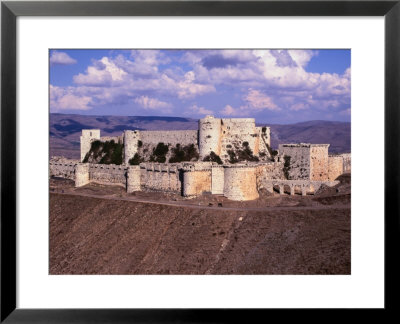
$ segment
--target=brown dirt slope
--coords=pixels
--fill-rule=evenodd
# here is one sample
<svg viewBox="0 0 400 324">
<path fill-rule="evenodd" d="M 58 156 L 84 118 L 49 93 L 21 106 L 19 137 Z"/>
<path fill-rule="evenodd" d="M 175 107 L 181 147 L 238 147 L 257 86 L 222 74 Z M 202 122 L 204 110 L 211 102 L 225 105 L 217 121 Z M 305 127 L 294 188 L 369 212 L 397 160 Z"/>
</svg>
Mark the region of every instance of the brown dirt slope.
<svg viewBox="0 0 400 324">
<path fill-rule="evenodd" d="M 291 211 L 267 209 L 263 211 L 251 210 L 220 210 L 179 206 L 158 205 L 149 203 L 89 197 L 65 194 L 50 193 L 50 274 L 350 274 L 350 208 L 335 208 L 315 209 L 295 207 Z"/>
</svg>

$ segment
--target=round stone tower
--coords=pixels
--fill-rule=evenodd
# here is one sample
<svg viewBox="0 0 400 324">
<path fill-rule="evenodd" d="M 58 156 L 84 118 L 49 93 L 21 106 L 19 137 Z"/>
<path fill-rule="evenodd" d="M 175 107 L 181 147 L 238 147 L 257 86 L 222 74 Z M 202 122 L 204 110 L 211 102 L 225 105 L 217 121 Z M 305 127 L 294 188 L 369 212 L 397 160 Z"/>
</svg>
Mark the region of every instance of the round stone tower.
<svg viewBox="0 0 400 324">
<path fill-rule="evenodd" d="M 240 201 L 257 199 L 259 196 L 257 189 L 256 178 L 256 166 L 243 165 L 224 166 L 224 196 L 231 200 L 235 200 Z"/>
<path fill-rule="evenodd" d="M 130 159 L 134 157 L 138 150 L 138 142 L 140 139 L 140 135 L 139 131 L 125 130 L 124 133 L 124 164 L 128 164 Z"/>
<path fill-rule="evenodd" d="M 202 159 L 206 156 L 210 154 L 212 151 L 218 155 L 220 155 L 221 149 L 221 119 L 212 117 L 208 115 L 204 118 L 199 120 L 199 147 L 200 159 Z"/>
</svg>

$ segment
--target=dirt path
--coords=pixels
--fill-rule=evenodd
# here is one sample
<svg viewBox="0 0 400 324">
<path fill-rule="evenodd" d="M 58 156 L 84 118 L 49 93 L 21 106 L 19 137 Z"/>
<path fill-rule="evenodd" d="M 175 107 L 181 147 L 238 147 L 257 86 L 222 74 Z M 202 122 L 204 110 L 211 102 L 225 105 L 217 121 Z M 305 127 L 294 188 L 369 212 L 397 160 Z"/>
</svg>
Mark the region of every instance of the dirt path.
<svg viewBox="0 0 400 324">
<path fill-rule="evenodd" d="M 300 210 L 305 211 L 309 210 L 342 209 L 349 209 L 352 207 L 348 204 L 344 205 L 329 205 L 307 206 L 297 206 L 283 207 L 271 206 L 260 208 L 262 207 L 247 207 L 243 208 L 235 207 L 220 207 L 200 205 L 195 205 L 177 201 L 178 202 L 174 202 L 156 201 L 149 199 L 140 199 L 133 197 L 122 197 L 110 196 L 106 195 L 102 196 L 91 194 L 85 193 L 63 192 L 52 192 L 52 194 L 70 195 L 87 197 L 101 199 L 124 201 L 136 202 L 150 204 L 169 206 L 181 207 L 197 209 L 217 210 L 234 211 L 272 211 L 270 210 L 279 211 L 293 211 Z"/>
</svg>

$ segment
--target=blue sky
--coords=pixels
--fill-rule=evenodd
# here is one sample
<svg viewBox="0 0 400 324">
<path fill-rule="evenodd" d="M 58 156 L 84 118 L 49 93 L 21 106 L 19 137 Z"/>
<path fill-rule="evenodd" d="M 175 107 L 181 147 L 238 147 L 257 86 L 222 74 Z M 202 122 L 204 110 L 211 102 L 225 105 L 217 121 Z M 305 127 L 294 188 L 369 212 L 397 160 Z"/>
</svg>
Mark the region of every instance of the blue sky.
<svg viewBox="0 0 400 324">
<path fill-rule="evenodd" d="M 200 118 L 208 114 L 223 118 L 246 117 L 256 118 L 257 122 L 270 123 L 290 123 L 311 120 L 323 120 L 350 121 L 351 103 L 351 50 L 160 50 L 70 50 L 56 49 L 49 52 L 50 68 L 50 112 L 98 115 L 161 116 L 172 116 Z"/>
</svg>

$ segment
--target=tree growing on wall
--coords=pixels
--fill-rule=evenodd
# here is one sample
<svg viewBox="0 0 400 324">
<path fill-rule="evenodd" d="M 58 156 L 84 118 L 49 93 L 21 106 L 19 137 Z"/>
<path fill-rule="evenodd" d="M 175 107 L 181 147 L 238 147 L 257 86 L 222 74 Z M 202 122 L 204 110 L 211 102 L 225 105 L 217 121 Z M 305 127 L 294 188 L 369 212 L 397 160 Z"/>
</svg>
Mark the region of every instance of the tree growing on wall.
<svg viewBox="0 0 400 324">
<path fill-rule="evenodd" d="M 176 148 L 172 148 L 172 155 L 170 159 L 169 158 L 169 163 L 176 163 L 188 161 L 197 161 L 199 157 L 199 154 L 194 144 L 190 144 L 185 146 L 181 146 L 180 144 L 176 144 Z"/>
<path fill-rule="evenodd" d="M 169 150 L 168 145 L 166 145 L 162 142 L 159 142 L 156 147 L 157 148 L 154 148 L 151 156 L 150 157 L 150 162 L 154 162 L 165 163 L 166 161 L 166 154 L 167 154 Z"/>
<path fill-rule="evenodd" d="M 131 165 L 139 165 L 142 161 L 143 163 L 143 157 L 142 159 L 138 153 L 134 153 L 136 154 L 127 162 Z"/>
<path fill-rule="evenodd" d="M 284 165 L 283 169 L 284 175 L 287 180 L 289 180 L 290 176 L 289 177 L 290 163 L 291 157 L 286 155 L 284 157 Z"/>
<path fill-rule="evenodd" d="M 84 158 L 83 163 L 88 163 L 88 162 L 92 163 L 105 164 L 113 164 L 120 165 L 122 164 L 123 150 L 123 144 L 119 143 L 115 143 L 114 140 L 102 142 L 98 140 L 91 142 L 91 147 L 89 151 Z"/>
<path fill-rule="evenodd" d="M 242 149 L 237 149 L 236 151 L 232 150 L 228 150 L 227 152 L 229 156 L 229 162 L 233 164 L 244 161 L 258 162 L 259 158 L 258 157 L 253 155 L 253 151 L 249 148 L 249 143 L 245 141 L 245 142 L 242 143 Z"/>
<path fill-rule="evenodd" d="M 222 160 L 221 159 L 215 152 L 211 151 L 209 155 L 205 156 L 203 160 L 205 162 L 216 162 L 218 164 L 223 164 Z"/>
</svg>

